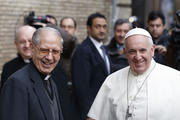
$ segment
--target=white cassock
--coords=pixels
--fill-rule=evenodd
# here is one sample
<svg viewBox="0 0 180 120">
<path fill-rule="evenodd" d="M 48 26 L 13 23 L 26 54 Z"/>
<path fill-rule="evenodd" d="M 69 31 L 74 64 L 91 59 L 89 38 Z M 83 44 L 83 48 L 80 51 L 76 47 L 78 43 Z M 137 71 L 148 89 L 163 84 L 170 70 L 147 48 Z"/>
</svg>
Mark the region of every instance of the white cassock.
<svg viewBox="0 0 180 120">
<path fill-rule="evenodd" d="M 116 72 L 107 77 L 107 78 L 101 87 L 89 111 L 88 116 L 96 120 L 180 120 L 180 72 L 176 70 L 166 66 L 159 64 L 152 60 L 150 66 L 147 71 L 140 75 L 137 75 L 130 70 L 130 67 L 127 67 Z M 129 110 L 127 109 L 129 105 Z"/>
</svg>

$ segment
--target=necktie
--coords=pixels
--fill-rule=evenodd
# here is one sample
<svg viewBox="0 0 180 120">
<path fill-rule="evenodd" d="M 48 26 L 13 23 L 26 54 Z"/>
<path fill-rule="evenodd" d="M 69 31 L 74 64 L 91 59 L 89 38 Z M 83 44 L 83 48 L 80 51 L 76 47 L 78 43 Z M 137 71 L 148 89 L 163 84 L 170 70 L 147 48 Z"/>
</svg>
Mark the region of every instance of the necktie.
<svg viewBox="0 0 180 120">
<path fill-rule="evenodd" d="M 108 74 L 110 74 L 110 69 L 108 64 L 108 60 L 107 56 L 106 51 L 103 45 L 99 48 L 101 48 L 103 55 L 103 59 L 105 63 L 107 70 Z"/>
</svg>

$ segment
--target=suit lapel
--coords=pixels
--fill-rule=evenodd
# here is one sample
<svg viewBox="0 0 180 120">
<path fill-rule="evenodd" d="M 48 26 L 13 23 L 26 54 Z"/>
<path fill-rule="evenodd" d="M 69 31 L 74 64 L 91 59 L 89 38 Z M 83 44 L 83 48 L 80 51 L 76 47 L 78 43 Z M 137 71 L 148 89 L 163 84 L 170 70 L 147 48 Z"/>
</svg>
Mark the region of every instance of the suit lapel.
<svg viewBox="0 0 180 120">
<path fill-rule="evenodd" d="M 31 66 L 30 72 L 31 76 L 30 74 L 31 79 L 34 83 L 34 90 L 36 94 L 38 99 L 39 99 L 40 105 L 42 108 L 44 114 L 47 119 L 48 120 L 52 120 L 53 116 L 52 115 L 50 104 L 48 100 L 48 98 L 45 92 L 45 88 L 44 87 L 43 82 L 36 68 L 32 65 Z"/>
<path fill-rule="evenodd" d="M 106 74 L 108 75 L 108 72 L 104 61 L 97 49 L 90 39 L 91 38 L 87 38 L 87 39 L 92 50 L 94 55 L 96 58 L 93 59 L 97 60 L 98 63 L 100 63 L 102 69 L 105 73 Z"/>
</svg>

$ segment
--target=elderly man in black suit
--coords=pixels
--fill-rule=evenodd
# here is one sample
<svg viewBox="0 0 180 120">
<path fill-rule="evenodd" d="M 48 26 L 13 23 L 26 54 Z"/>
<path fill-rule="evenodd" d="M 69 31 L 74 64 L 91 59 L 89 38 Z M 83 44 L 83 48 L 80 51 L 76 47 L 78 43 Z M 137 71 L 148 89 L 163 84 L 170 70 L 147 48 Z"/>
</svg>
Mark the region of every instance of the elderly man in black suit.
<svg viewBox="0 0 180 120">
<path fill-rule="evenodd" d="M 32 56 L 32 54 L 31 50 L 30 45 L 32 41 L 32 39 L 33 33 L 37 30 L 33 27 L 28 25 L 24 25 L 24 26 L 19 27 L 16 32 L 15 35 L 15 40 L 14 42 L 16 46 L 17 50 L 18 54 L 17 52 L 17 57 L 11 60 L 4 64 L 1 77 L 1 86 L 3 86 L 3 85 L 9 76 L 26 65 L 28 63 L 29 63 Z"/>
<path fill-rule="evenodd" d="M 84 40 L 82 44 L 77 48 L 73 56 L 72 61 L 72 79 L 74 87 L 75 92 L 80 110 L 82 119 L 86 119 L 86 116 L 93 101 L 100 87 L 109 73 L 110 73 L 110 62 L 106 53 L 103 44 L 103 40 L 104 42 L 107 32 L 107 22 L 105 16 L 99 13 L 94 13 L 89 16 L 87 22 L 88 37 Z"/>
<path fill-rule="evenodd" d="M 23 68 L 19 70 L 10 76 L 2 88 L 0 95 L 0 120 L 65 120 L 64 113 L 66 108 L 65 103 L 67 101 L 64 94 L 62 96 L 58 97 L 57 89 L 51 76 L 51 72 L 56 66 L 60 58 L 60 54 L 63 48 L 62 45 L 63 40 L 59 32 L 53 28 L 45 27 L 39 29 L 34 33 L 31 46 L 32 48 L 32 62 Z M 62 92 L 65 93 L 66 91 Z"/>
</svg>

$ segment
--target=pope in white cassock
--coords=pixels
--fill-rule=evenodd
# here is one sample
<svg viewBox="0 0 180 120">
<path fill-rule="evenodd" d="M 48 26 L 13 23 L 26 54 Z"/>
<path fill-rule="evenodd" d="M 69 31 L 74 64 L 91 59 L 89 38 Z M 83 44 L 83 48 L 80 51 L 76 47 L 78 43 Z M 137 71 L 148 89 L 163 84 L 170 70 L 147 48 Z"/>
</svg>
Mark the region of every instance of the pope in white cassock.
<svg viewBox="0 0 180 120">
<path fill-rule="evenodd" d="M 134 28 L 127 33 L 125 37 L 125 46 L 124 50 L 130 66 L 129 66 L 114 73 L 107 77 L 107 78 L 100 89 L 88 114 L 88 120 L 93 120 L 91 119 L 100 120 L 180 120 L 180 72 L 176 70 L 166 66 L 156 63 L 153 59 L 155 47 L 153 44 L 151 35 L 145 30 L 141 28 Z"/>
</svg>

